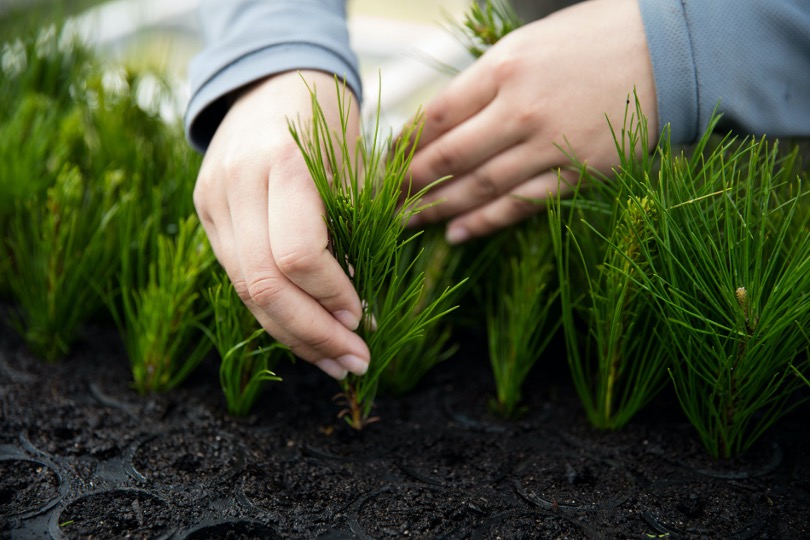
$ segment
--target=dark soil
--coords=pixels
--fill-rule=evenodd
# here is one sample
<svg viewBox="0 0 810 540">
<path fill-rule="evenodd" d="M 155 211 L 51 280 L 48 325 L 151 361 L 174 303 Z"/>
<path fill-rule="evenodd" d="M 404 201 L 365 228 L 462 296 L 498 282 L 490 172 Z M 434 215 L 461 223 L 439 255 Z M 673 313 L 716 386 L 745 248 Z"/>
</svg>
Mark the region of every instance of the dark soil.
<svg viewBox="0 0 810 540">
<path fill-rule="evenodd" d="M 303 362 L 281 368 L 285 382 L 270 386 L 250 418 L 238 420 L 227 417 L 213 358 L 179 389 L 167 395 L 141 397 L 130 389 L 128 364 L 113 329 L 101 326 L 91 330 L 69 358 L 50 366 L 31 357 L 9 329 L 0 329 L 0 538 L 336 538 L 791 538 L 810 538 L 810 434 L 806 420 L 810 407 L 804 404 L 779 422 L 748 454 L 727 464 L 709 460 L 671 395 L 666 392 L 624 430 L 607 434 L 590 428 L 571 388 L 561 354 L 548 354 L 526 385 L 528 412 L 514 423 L 492 416 L 485 407 L 493 388 L 481 343 L 470 342 L 456 357 L 436 368 L 413 393 L 403 398 L 380 397 L 375 413 L 382 419 L 356 434 L 335 417 L 339 407 L 330 401 L 337 384 Z"/>
</svg>

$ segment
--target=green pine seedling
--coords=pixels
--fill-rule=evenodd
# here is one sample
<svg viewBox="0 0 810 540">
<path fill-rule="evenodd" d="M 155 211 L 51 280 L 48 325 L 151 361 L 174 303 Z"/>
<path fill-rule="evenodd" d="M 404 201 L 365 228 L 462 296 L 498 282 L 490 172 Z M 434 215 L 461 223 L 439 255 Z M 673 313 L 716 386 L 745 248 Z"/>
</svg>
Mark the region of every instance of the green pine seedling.
<svg viewBox="0 0 810 540">
<path fill-rule="evenodd" d="M 41 196 L 18 202 L 16 211 L 10 218 L 2 250 L 9 260 L 6 279 L 16 307 L 15 326 L 35 354 L 49 361 L 53 361 L 67 354 L 82 323 L 103 305 L 97 290 L 107 282 L 116 269 L 116 221 L 121 205 L 118 200 L 124 178 L 118 171 L 109 172 L 98 182 L 89 182 L 76 167 L 66 166 L 57 176 L 54 184 Z"/>
<path fill-rule="evenodd" d="M 378 123 L 368 140 L 359 140 L 353 153 L 350 149 L 354 141 L 347 140 L 349 112 L 341 85 L 336 81 L 340 114 L 339 132 L 333 133 L 313 91 L 313 120 L 309 127 L 291 124 L 290 129 L 324 202 L 326 220 L 334 256 L 351 280 L 365 306 L 358 332 L 368 344 L 372 356 L 368 371 L 364 376 L 348 375 L 341 383 L 345 408 L 341 415 L 351 427 L 359 430 L 373 420 L 371 413 L 381 374 L 406 346 L 413 342 L 450 309 L 441 310 L 449 288 L 417 313 L 426 275 L 410 271 L 417 259 L 405 260 L 405 248 L 417 235 L 404 236 L 405 225 L 412 214 L 419 211 L 417 206 L 426 189 L 414 194 L 409 191 L 406 178 L 419 130 L 410 126 L 395 143 L 380 144 Z M 412 317 L 403 318 L 402 313 L 413 313 Z"/>
<path fill-rule="evenodd" d="M 291 354 L 288 348 L 277 342 L 273 342 L 268 346 L 261 345 L 261 341 L 268 338 L 266 332 L 258 327 L 256 320 L 241 301 L 227 278 L 218 273 L 215 284 L 207 290 L 206 297 L 211 306 L 213 315 L 212 330 L 204 329 L 219 353 L 221 361 L 219 373 L 221 387 L 225 396 L 229 414 L 239 417 L 247 416 L 250 412 L 264 387 L 266 382 L 282 380 L 271 370 L 283 358 L 290 358 Z"/>
<path fill-rule="evenodd" d="M 176 234 L 170 235 L 155 231 L 157 220 L 147 224 L 133 240 L 134 248 L 128 244 L 121 249 L 120 299 L 108 293 L 107 303 L 123 337 L 126 350 L 129 357 L 135 388 L 140 393 L 170 390 L 183 381 L 201 361 L 211 347 L 211 340 L 201 338 L 201 327 L 207 319 L 211 310 L 208 304 L 200 301 L 201 293 L 207 286 L 214 257 L 203 230 L 194 214 L 179 223 Z M 147 248 L 154 244 L 154 253 Z"/>
<path fill-rule="evenodd" d="M 402 313 L 401 318 L 415 318 L 428 306 L 441 299 L 441 303 L 436 306 L 436 311 L 448 313 L 454 309 L 462 295 L 466 292 L 469 278 L 459 279 L 460 265 L 464 252 L 463 248 L 451 246 L 445 239 L 443 227 L 430 227 L 404 246 L 398 271 L 407 280 L 423 275 L 424 279 L 421 295 L 416 306 L 402 305 L 409 310 Z M 449 358 L 457 351 L 458 346 L 448 344 L 452 334 L 452 324 L 448 323 L 426 326 L 424 333 L 405 346 L 382 373 L 379 385 L 386 391 L 395 395 L 402 395 L 412 390 L 425 374 L 439 363 Z M 465 268 L 468 275 L 476 269 Z"/>
<path fill-rule="evenodd" d="M 559 327 L 559 322 L 549 320 L 559 291 L 554 283 L 555 266 L 548 227 L 534 217 L 515 230 L 515 248 L 512 254 L 502 260 L 498 280 L 490 285 L 488 297 L 487 328 L 490 361 L 496 386 L 496 399 L 489 403 L 492 409 L 506 418 L 512 418 L 521 412 L 522 388 L 524 381 L 550 342 Z"/>
<path fill-rule="evenodd" d="M 556 199 L 551 202 L 549 216 L 559 279 L 563 327 L 566 340 L 569 366 L 576 389 L 590 422 L 600 429 L 617 429 L 623 426 L 660 391 L 664 384 L 670 356 L 661 339 L 662 328 L 643 284 L 657 255 L 650 229 L 658 218 L 649 194 L 651 187 L 648 181 L 656 167 L 647 150 L 647 124 L 636 99 L 635 113 L 631 113 L 629 102 L 622 131 L 613 133 L 620 164 L 614 178 L 608 179 L 594 174 L 572 156 L 572 162 L 581 170 L 581 177 L 571 200 Z"/>
<path fill-rule="evenodd" d="M 780 160 L 777 143 L 753 139 L 738 142 L 727 136 L 712 151 L 697 152 L 690 158 L 674 155 L 665 140 L 661 150 L 660 189 L 652 200 L 660 221 L 653 227 L 660 257 L 652 264 L 654 271 L 648 285 L 667 323 L 669 346 L 679 355 L 670 372 L 680 404 L 711 456 L 729 458 L 745 451 L 776 421 L 801 400 L 792 400 L 794 391 L 802 384 L 791 368 L 807 372 L 810 319 L 810 240 L 807 208 L 810 198 L 806 181 L 796 173 L 795 151 Z M 699 146 L 707 147 L 708 133 Z"/>
<path fill-rule="evenodd" d="M 485 0 L 481 2 L 473 2 L 461 22 L 452 22 L 452 31 L 459 36 L 465 47 L 475 58 L 479 58 L 494 44 L 512 31 L 522 26 L 522 22 L 512 7 L 508 0 Z"/>
</svg>

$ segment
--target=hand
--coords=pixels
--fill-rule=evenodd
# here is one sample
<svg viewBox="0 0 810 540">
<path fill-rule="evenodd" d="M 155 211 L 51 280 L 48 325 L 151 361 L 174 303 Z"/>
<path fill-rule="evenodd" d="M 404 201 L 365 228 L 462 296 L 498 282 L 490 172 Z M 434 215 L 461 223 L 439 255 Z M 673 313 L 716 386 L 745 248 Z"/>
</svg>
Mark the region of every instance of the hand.
<svg viewBox="0 0 810 540">
<path fill-rule="evenodd" d="M 648 49 L 637 0 L 593 0 L 565 9 L 510 33 L 461 74 L 425 108 L 424 130 L 411 165 L 415 188 L 419 189 L 448 174 L 454 177 L 431 191 L 422 202 L 443 201 L 417 214 L 411 226 L 452 218 L 447 229 L 448 240 L 455 244 L 518 222 L 541 209 L 539 205 L 524 199 L 544 199 L 558 190 L 558 169 L 569 164 L 558 144 L 595 169 L 608 174 L 617 158 L 614 142 L 605 115 L 617 130 L 622 127 L 628 96 L 632 101 L 634 87 L 648 122 L 651 145 L 658 135 L 656 94 Z M 562 170 L 563 177 L 570 183 L 577 179 L 575 172 Z"/>
<path fill-rule="evenodd" d="M 365 372 L 370 356 L 365 342 L 354 332 L 362 315 L 361 303 L 350 281 L 328 249 L 328 237 L 322 201 L 288 128 L 288 119 L 306 124 L 311 117 L 311 98 L 307 86 L 317 87 L 319 101 L 327 118 L 334 118 L 334 129 L 340 127 L 334 77 L 321 72 L 309 71 L 276 75 L 249 88 L 237 99 L 218 128 L 203 161 L 194 194 L 194 203 L 217 258 L 226 271 L 240 297 L 268 333 L 291 348 L 297 356 L 316 365 L 331 376 L 342 379 L 348 370 L 359 375 Z M 352 96 L 350 127 L 359 135 L 358 104 Z"/>
</svg>

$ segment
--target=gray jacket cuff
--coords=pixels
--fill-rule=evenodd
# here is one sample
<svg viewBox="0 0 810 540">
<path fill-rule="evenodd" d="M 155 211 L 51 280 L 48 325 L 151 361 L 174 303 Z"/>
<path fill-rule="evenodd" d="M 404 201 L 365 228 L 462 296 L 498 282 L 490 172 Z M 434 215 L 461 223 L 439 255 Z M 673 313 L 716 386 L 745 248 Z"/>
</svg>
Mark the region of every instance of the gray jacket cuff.
<svg viewBox="0 0 810 540">
<path fill-rule="evenodd" d="M 191 97 L 185 116 L 186 137 L 195 149 L 204 152 L 230 105 L 228 97 L 231 93 L 251 83 L 275 74 L 303 69 L 313 69 L 336 75 L 361 99 L 361 84 L 357 59 L 350 48 L 344 0 L 203 0 L 199 11 L 201 25 L 206 45 L 188 66 Z"/>
<path fill-rule="evenodd" d="M 359 73 L 332 52 L 322 48 L 305 44 L 282 44 L 272 46 L 241 58 L 218 73 L 192 95 L 185 114 L 185 126 L 187 139 L 198 152 L 205 152 L 215 132 L 229 108 L 228 96 L 234 91 L 265 77 L 290 71 L 312 69 L 334 74 L 340 79 L 345 81 L 348 87 L 360 100 L 361 96 L 361 85 Z"/>
</svg>

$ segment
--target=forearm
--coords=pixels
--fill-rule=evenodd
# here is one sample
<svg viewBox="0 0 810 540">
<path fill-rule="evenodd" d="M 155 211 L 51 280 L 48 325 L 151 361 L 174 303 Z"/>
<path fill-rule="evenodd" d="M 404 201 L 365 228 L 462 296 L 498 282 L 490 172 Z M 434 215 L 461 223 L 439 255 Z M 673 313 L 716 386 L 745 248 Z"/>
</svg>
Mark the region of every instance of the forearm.
<svg viewBox="0 0 810 540">
<path fill-rule="evenodd" d="M 749 133 L 776 136 L 800 136 L 810 134 L 810 40 L 810 4 L 804 0 L 770 0 L 766 2 L 749 0 L 639 0 L 655 76 L 660 127 L 670 124 L 673 143 L 691 143 L 705 130 L 716 107 L 724 115 L 719 127 Z"/>
<path fill-rule="evenodd" d="M 201 151 L 205 150 L 230 105 L 228 98 L 234 91 L 268 76 L 297 69 L 312 69 L 334 74 L 345 79 L 348 86 L 360 98 L 361 87 L 356 58 L 350 48 L 346 23 L 345 0 L 282 0 L 266 1 L 244 0 L 203 0 L 200 10 L 201 23 L 206 45 L 202 52 L 193 59 L 189 67 L 191 98 L 186 112 L 185 123 L 187 137 L 193 146 Z"/>
</svg>

